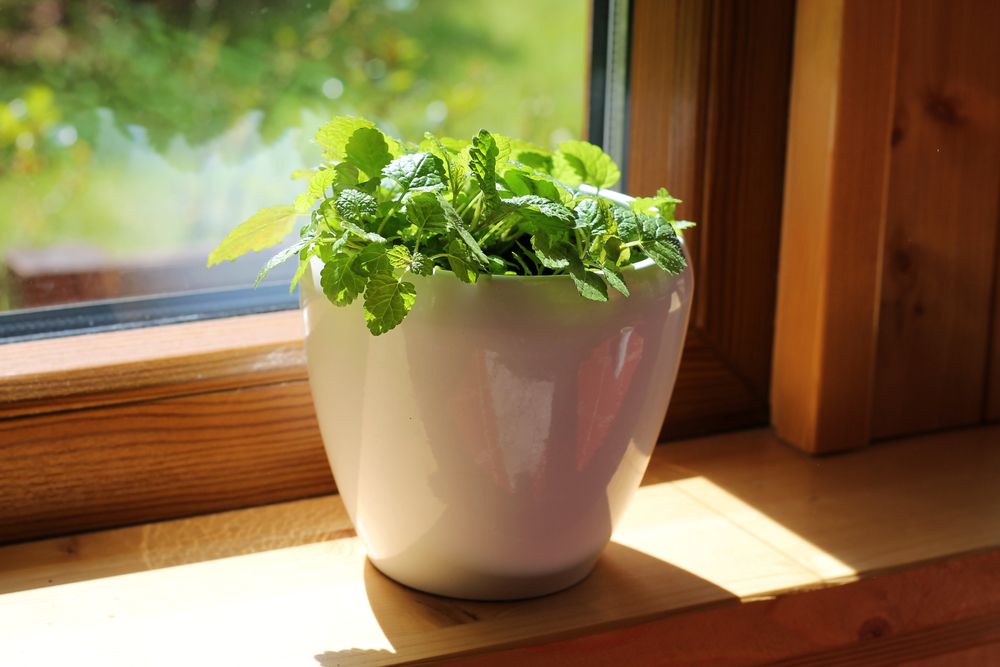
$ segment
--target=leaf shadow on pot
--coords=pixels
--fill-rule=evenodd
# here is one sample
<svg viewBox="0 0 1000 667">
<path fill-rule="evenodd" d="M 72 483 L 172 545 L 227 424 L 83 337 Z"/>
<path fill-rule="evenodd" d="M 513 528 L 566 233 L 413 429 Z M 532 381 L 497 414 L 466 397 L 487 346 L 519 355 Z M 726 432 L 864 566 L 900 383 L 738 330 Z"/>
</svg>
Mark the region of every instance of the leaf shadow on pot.
<svg viewBox="0 0 1000 667">
<path fill-rule="evenodd" d="M 547 639 L 606 629 L 609 617 L 643 621 L 664 608 L 664 599 L 669 599 L 677 609 L 737 600 L 736 596 L 708 581 L 670 563 L 612 541 L 599 559 L 591 574 L 581 582 L 563 591 L 534 599 L 506 602 L 481 602 L 440 597 L 408 588 L 388 578 L 366 560 L 364 568 L 364 584 L 371 609 L 393 651 L 376 651 L 357 649 L 325 652 L 315 658 L 322 667 L 361 664 L 381 656 L 392 662 L 426 659 L 436 643 L 445 642 L 457 652 L 487 645 L 541 642 Z M 463 625 L 464 642 L 452 629 Z"/>
</svg>

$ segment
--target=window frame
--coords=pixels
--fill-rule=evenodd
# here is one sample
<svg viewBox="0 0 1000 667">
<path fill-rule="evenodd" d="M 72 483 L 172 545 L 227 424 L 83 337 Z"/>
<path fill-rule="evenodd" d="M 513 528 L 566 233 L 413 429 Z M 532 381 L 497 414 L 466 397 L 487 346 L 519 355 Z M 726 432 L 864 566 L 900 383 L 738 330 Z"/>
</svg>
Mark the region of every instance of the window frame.
<svg viewBox="0 0 1000 667">
<path fill-rule="evenodd" d="M 288 311 L 0 345 L 6 362 L 0 370 L 0 458 L 6 479 L 0 486 L 0 543 L 320 495 L 335 491 L 320 441 L 308 387 L 300 314 Z M 686 214 L 701 225 L 689 238 L 697 279 L 695 311 L 663 436 L 675 438 L 766 423 L 790 63 L 793 2 L 741 3 L 724 0 L 634 0 L 627 5 L 632 27 L 626 99 L 628 191 L 641 195 L 667 182 L 688 200 Z M 763 86 L 765 94 L 744 105 L 734 103 L 747 87 Z M 763 160 L 731 147 L 735 144 L 767 151 Z M 188 440 L 163 426 L 180 423 L 192 430 Z M 738 131 L 747 125 L 758 129 L 751 143 Z M 663 43 L 674 45 L 664 60 Z M 729 261 L 738 249 L 741 261 Z"/>
</svg>

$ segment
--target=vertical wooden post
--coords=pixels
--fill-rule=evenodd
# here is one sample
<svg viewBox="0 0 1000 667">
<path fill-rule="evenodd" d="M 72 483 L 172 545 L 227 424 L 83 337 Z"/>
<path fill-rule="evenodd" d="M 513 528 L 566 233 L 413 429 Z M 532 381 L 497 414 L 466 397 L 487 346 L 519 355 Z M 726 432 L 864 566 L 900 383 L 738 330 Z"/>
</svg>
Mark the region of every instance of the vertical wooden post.
<svg viewBox="0 0 1000 667">
<path fill-rule="evenodd" d="M 797 12 L 794 53 L 771 394 L 772 421 L 780 437 L 810 452 L 822 452 L 865 445 L 870 440 L 872 391 L 877 331 L 877 310 L 888 176 L 900 10 L 898 0 L 800 0 Z"/>
</svg>

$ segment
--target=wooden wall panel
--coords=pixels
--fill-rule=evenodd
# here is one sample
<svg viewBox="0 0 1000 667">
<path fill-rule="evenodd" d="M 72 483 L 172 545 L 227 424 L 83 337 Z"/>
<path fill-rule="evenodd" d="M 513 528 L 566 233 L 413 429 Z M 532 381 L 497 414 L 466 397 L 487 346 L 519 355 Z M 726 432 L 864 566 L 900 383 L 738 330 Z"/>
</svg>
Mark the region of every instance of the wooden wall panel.
<svg viewBox="0 0 1000 667">
<path fill-rule="evenodd" d="M 635 0 L 633 20 L 628 192 L 648 195 L 665 184 L 684 201 L 678 215 L 697 221 L 700 226 L 686 235 L 697 275 L 690 341 L 679 374 L 677 396 L 665 424 L 665 438 L 762 423 L 767 418 L 770 365 L 794 7 L 791 1 L 752 2 L 745 0 Z"/>
<path fill-rule="evenodd" d="M 902 12 L 891 165 L 875 381 L 873 436 L 879 438 L 979 423 L 988 365 L 1000 179 L 1000 4 L 994 0 L 906 0 Z"/>
<path fill-rule="evenodd" d="M 889 154 L 899 3 L 892 0 L 805 0 L 798 5 L 787 163 L 771 398 L 773 423 L 780 437 L 810 452 L 825 452 L 866 445 L 870 438 L 870 414 L 877 325 L 876 308 Z"/>
</svg>

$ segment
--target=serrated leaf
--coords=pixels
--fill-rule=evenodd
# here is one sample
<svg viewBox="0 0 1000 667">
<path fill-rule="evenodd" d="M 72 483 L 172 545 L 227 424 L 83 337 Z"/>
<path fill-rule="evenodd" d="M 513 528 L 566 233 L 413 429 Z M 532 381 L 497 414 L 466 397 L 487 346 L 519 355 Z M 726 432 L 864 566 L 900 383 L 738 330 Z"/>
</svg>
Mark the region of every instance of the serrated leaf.
<svg viewBox="0 0 1000 667">
<path fill-rule="evenodd" d="M 314 238 L 308 238 L 299 241 L 292 245 L 285 248 L 268 260 L 262 268 L 255 281 L 254 287 L 257 287 L 271 270 L 296 255 L 302 250 L 313 242 Z"/>
<path fill-rule="evenodd" d="M 640 225 L 638 216 L 634 211 L 618 206 L 612 206 L 610 209 L 614 218 L 617 228 L 617 234 L 623 241 L 628 242 L 638 240 L 640 231 Z"/>
<path fill-rule="evenodd" d="M 338 253 L 330 260 L 325 263 L 320 276 L 321 287 L 328 298 L 335 306 L 346 306 L 353 302 L 364 290 L 368 280 L 367 276 L 359 273 L 355 264 L 357 256 L 346 253 Z"/>
<path fill-rule="evenodd" d="M 388 249 L 386 254 L 392 267 L 400 269 L 409 269 L 412 259 L 412 255 L 410 249 L 404 245 L 395 245 Z"/>
<path fill-rule="evenodd" d="M 348 142 L 355 131 L 361 128 L 375 128 L 375 124 L 369 120 L 362 118 L 347 116 L 341 116 L 333 119 L 322 126 L 317 132 L 314 138 L 316 142 L 323 150 L 323 154 L 326 159 L 338 162 L 345 159 L 346 147 Z M 405 151 L 400 143 L 393 138 L 383 135 L 391 156 L 396 157 L 403 155 Z"/>
<path fill-rule="evenodd" d="M 475 283 L 479 275 L 479 271 L 471 257 L 468 247 L 457 238 L 455 238 L 448 242 L 446 248 L 448 265 L 451 270 L 461 282 L 468 283 Z"/>
<path fill-rule="evenodd" d="M 364 297 L 364 313 L 366 324 L 373 335 L 381 335 L 391 330 L 401 323 L 411 309 L 416 297 L 415 285 L 394 276 L 391 272 L 377 272 L 369 278 Z"/>
<path fill-rule="evenodd" d="M 617 229 L 614 219 L 606 202 L 588 198 L 579 202 L 575 210 L 576 219 L 575 228 L 587 230 L 591 234 L 597 236 L 607 234 L 613 229 Z"/>
<path fill-rule="evenodd" d="M 327 188 L 331 187 L 338 177 L 337 172 L 332 169 L 320 169 L 313 173 L 309 180 L 307 187 L 307 191 L 298 196 L 295 201 L 295 207 L 298 213 L 307 213 L 316 201 L 324 197 Z"/>
<path fill-rule="evenodd" d="M 483 194 L 483 198 L 488 207 L 492 208 L 499 204 L 499 196 L 497 192 L 496 168 L 499 149 L 493 135 L 485 130 L 481 130 L 473 139 L 469 151 L 469 168 L 480 189 Z"/>
<path fill-rule="evenodd" d="M 587 270 L 578 258 L 571 258 L 569 269 L 569 273 L 579 293 L 586 298 L 596 301 L 608 301 L 607 285 L 602 278 L 594 273 Z"/>
<path fill-rule="evenodd" d="M 626 284 L 623 273 L 617 265 L 611 262 L 605 262 L 602 268 L 605 279 L 609 285 L 627 297 L 630 293 Z"/>
<path fill-rule="evenodd" d="M 360 275 L 367 277 L 379 272 L 390 271 L 391 267 L 387 255 L 387 249 L 384 244 L 376 243 L 372 243 L 367 245 L 357 253 L 354 264 L 355 271 Z"/>
<path fill-rule="evenodd" d="M 251 251 L 258 251 L 277 244 L 291 232 L 298 214 L 294 206 L 276 206 L 262 209 L 231 231 L 209 255 L 207 263 L 209 267 L 224 261 L 231 261 Z"/>
<path fill-rule="evenodd" d="M 385 137 L 382 132 L 374 128 L 364 127 L 358 129 L 352 134 L 345 147 L 345 160 L 349 163 L 354 165 L 370 179 L 380 177 L 382 171 L 392 160 Z"/>
<path fill-rule="evenodd" d="M 466 247 L 470 258 L 477 263 L 484 269 L 488 268 L 489 264 L 489 259 L 483 251 L 479 244 L 466 227 L 462 219 L 450 202 L 445 199 L 439 194 L 437 194 L 438 203 L 445 216 L 449 228 L 453 230 L 458 236 L 461 241 Z"/>
<path fill-rule="evenodd" d="M 411 258 L 409 269 L 413 273 L 424 276 L 430 276 L 433 272 L 433 263 L 423 254 L 419 252 L 414 252 Z"/>
<path fill-rule="evenodd" d="M 679 242 L 675 238 L 668 241 L 643 241 L 640 246 L 647 256 L 653 260 L 658 267 L 671 274 L 680 274 L 688 266 Z"/>
<path fill-rule="evenodd" d="M 552 239 L 548 236 L 544 234 L 536 234 L 531 236 L 531 245 L 537 258 L 545 267 L 558 270 L 570 267 L 570 258 L 573 256 L 572 251 L 566 243 Z"/>
<path fill-rule="evenodd" d="M 679 221 L 671 221 L 675 231 L 679 233 L 685 230 L 696 227 L 696 223 L 690 221 L 683 220 Z"/>
<path fill-rule="evenodd" d="M 444 168 L 441 159 L 431 153 L 422 152 L 402 156 L 389 163 L 382 171 L 383 175 L 399 184 L 404 191 L 419 190 L 431 191 L 444 188 Z"/>
<path fill-rule="evenodd" d="M 378 204 L 373 196 L 355 189 L 351 188 L 341 191 L 334 203 L 335 209 L 343 218 L 357 222 L 376 215 L 378 211 Z"/>
<path fill-rule="evenodd" d="M 502 203 L 516 208 L 517 212 L 525 218 L 531 231 L 542 231 L 549 234 L 553 234 L 567 231 L 573 228 L 575 221 L 575 212 L 560 204 L 536 195 L 526 195 L 505 200 Z"/>
<path fill-rule="evenodd" d="M 361 128 L 375 128 L 374 123 L 366 119 L 347 116 L 340 116 L 331 120 L 319 128 L 315 136 L 315 141 L 323 150 L 323 154 L 326 159 L 333 161 L 341 161 L 345 159 L 346 146 L 354 132 Z"/>
<path fill-rule="evenodd" d="M 386 239 L 382 236 L 374 232 L 370 232 L 362 228 L 354 222 L 345 219 L 339 221 L 340 226 L 344 229 L 367 241 L 376 244 L 381 244 L 386 242 Z"/>
<path fill-rule="evenodd" d="M 450 189 L 453 197 L 457 197 L 464 187 L 468 177 L 467 167 L 458 159 L 457 154 L 467 146 L 467 141 L 456 150 L 449 149 L 443 142 L 445 140 L 439 138 L 428 132 L 420 146 L 421 150 L 432 153 L 441 159 L 444 166 L 447 185 Z M 450 140 L 456 143 L 457 140 Z"/>
<path fill-rule="evenodd" d="M 418 243 L 424 242 L 427 236 L 445 229 L 447 225 L 447 220 L 438 198 L 433 192 L 419 192 L 408 199 L 406 205 L 406 217 L 414 227 L 413 238 Z"/>
<path fill-rule="evenodd" d="M 546 198 L 554 202 L 562 202 L 558 187 L 550 181 L 542 178 L 535 178 L 519 170 L 510 170 L 503 175 L 504 184 L 511 193 L 516 196 L 534 195 Z"/>
<path fill-rule="evenodd" d="M 620 172 L 612 158 L 602 151 L 599 147 L 584 141 L 566 141 L 561 144 L 554 157 L 552 174 L 559 180 L 573 187 L 585 183 L 599 189 L 613 186 L 620 178 Z"/>
<path fill-rule="evenodd" d="M 301 280 L 309 266 L 311 258 L 315 253 L 311 251 L 304 257 L 300 258 L 299 266 L 298 267 L 290 282 L 289 289 L 289 294 L 293 293 L 295 289 Z"/>
<path fill-rule="evenodd" d="M 643 240 L 665 241 L 676 237 L 676 233 L 671 223 L 659 216 L 651 216 L 643 214 L 638 214 L 638 218 L 640 226 L 640 235 Z"/>
<path fill-rule="evenodd" d="M 515 156 L 515 159 L 522 164 L 550 175 L 553 173 L 553 168 L 554 164 L 552 155 L 540 153 L 532 151 L 522 151 Z"/>
</svg>

